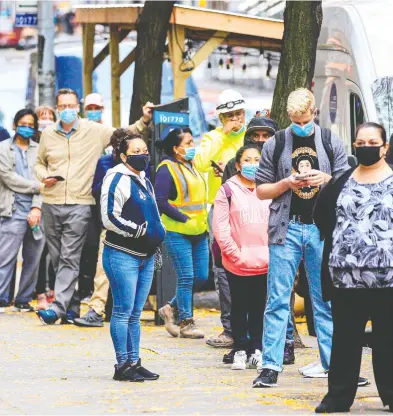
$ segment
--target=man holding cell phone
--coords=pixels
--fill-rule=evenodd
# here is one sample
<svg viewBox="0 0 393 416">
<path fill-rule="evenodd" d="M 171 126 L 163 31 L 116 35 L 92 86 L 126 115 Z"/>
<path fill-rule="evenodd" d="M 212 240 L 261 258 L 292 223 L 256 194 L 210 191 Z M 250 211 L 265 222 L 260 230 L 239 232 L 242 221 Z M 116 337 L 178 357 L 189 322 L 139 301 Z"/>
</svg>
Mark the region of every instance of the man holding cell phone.
<svg viewBox="0 0 393 416">
<path fill-rule="evenodd" d="M 291 93 L 288 98 L 287 110 L 292 123 L 288 128 L 277 133 L 265 143 L 259 168 L 256 175 L 257 194 L 260 199 L 271 199 L 269 226 L 269 252 L 270 258 L 268 278 L 268 298 L 264 318 L 262 371 L 258 378 L 254 380 L 253 387 L 273 387 L 277 385 L 278 373 L 283 370 L 283 355 L 286 329 L 290 310 L 290 301 L 295 275 L 301 260 L 303 259 L 309 284 L 321 362 L 309 368 L 304 368 L 299 371 L 306 377 L 326 377 L 329 368 L 333 327 L 330 304 L 323 301 L 321 286 L 321 267 L 323 246 L 318 229 L 313 221 L 313 210 L 319 191 L 333 176 L 341 174 L 349 168 L 342 140 L 326 129 L 322 129 L 314 123 L 315 113 L 315 98 L 309 90 L 302 88 Z"/>
</svg>

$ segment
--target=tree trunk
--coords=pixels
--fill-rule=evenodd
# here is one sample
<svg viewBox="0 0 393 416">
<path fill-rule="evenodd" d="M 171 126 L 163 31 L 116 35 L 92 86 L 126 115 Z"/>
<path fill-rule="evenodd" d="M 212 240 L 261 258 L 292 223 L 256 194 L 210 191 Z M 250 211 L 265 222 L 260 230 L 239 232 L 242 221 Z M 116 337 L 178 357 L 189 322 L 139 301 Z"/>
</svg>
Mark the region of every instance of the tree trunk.
<svg viewBox="0 0 393 416">
<path fill-rule="evenodd" d="M 158 104 L 160 101 L 163 58 L 166 38 L 169 25 L 169 21 L 175 1 L 146 1 L 138 22 L 136 27 L 137 31 L 137 38 L 135 68 L 132 100 L 129 121 L 130 125 L 142 116 L 142 106 L 148 101 Z"/>
<path fill-rule="evenodd" d="M 274 93 L 271 117 L 279 124 L 280 128 L 284 128 L 288 126 L 290 122 L 286 109 L 288 95 L 297 88 L 303 87 L 311 89 L 316 57 L 316 50 L 323 17 L 322 10 L 322 1 L 287 1 L 284 16 L 284 30 L 282 51 Z"/>
</svg>

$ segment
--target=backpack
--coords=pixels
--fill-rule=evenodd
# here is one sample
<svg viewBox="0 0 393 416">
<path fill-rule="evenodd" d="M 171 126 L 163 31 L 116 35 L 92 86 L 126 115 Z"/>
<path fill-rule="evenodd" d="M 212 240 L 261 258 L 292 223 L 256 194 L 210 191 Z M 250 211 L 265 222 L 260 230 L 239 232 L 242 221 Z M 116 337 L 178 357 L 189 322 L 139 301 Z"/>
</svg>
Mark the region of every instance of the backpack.
<svg viewBox="0 0 393 416">
<path fill-rule="evenodd" d="M 331 130 L 326 128 L 321 128 L 321 136 L 324 149 L 328 157 L 331 169 L 333 172 L 334 162 L 334 155 L 331 140 Z M 276 143 L 273 155 L 273 163 L 276 169 L 276 175 L 278 170 L 278 163 L 283 150 L 285 145 L 285 129 L 279 131 L 275 133 Z"/>
<path fill-rule="evenodd" d="M 219 268 L 223 268 L 221 250 L 215 238 L 213 239 L 212 248 L 212 253 L 214 261 L 214 265 Z M 226 183 L 225 183 L 221 186 L 223 186 L 225 193 L 229 206 L 230 208 L 231 204 L 231 195 L 232 197 L 230 186 Z"/>
</svg>

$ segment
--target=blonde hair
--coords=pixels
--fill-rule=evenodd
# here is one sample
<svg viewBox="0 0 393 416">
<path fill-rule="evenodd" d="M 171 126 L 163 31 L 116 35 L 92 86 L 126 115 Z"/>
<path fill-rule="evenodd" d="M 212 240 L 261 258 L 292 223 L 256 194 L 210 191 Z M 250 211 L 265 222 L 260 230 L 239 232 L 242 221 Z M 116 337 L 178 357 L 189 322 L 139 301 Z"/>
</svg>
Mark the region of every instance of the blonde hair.
<svg viewBox="0 0 393 416">
<path fill-rule="evenodd" d="M 298 88 L 289 95 L 287 103 L 287 111 L 289 115 L 302 115 L 307 113 L 310 109 L 312 113 L 315 109 L 315 100 L 314 96 L 312 92 L 305 88 Z"/>
<path fill-rule="evenodd" d="M 41 117 L 49 113 L 50 114 L 53 116 L 53 121 L 56 121 L 56 114 L 55 110 L 51 107 L 47 105 L 44 105 L 36 107 L 35 112 L 39 120 Z"/>
</svg>

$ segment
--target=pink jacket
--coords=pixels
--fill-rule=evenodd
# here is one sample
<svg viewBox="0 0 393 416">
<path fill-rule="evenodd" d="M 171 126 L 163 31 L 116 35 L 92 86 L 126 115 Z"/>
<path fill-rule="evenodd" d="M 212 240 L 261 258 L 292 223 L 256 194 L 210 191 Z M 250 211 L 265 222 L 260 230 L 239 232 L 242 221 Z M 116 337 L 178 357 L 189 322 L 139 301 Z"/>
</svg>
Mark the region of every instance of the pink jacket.
<svg viewBox="0 0 393 416">
<path fill-rule="evenodd" d="M 226 181 L 231 189 L 231 204 L 229 205 L 223 186 L 219 189 L 214 203 L 213 220 L 213 234 L 221 250 L 222 256 L 222 260 L 224 268 L 235 275 L 244 276 L 249 276 L 267 273 L 268 269 L 269 256 L 268 245 L 268 225 L 270 200 L 261 201 L 257 197 L 255 189 L 252 191 L 244 186 L 237 175 Z"/>
</svg>

